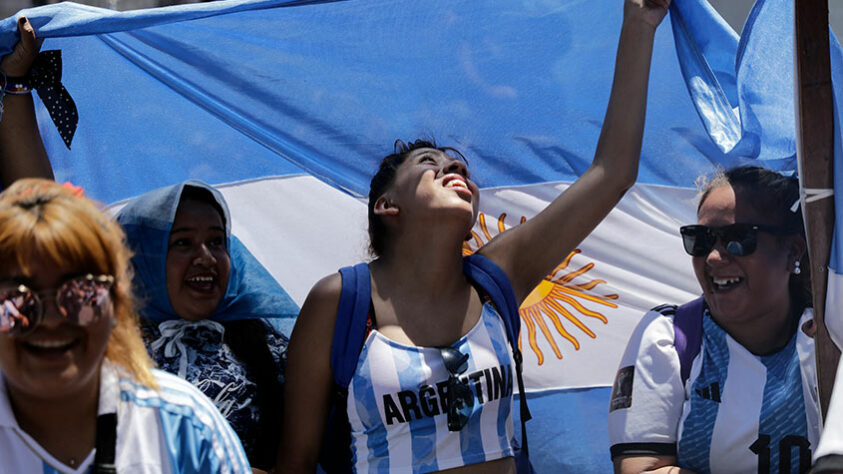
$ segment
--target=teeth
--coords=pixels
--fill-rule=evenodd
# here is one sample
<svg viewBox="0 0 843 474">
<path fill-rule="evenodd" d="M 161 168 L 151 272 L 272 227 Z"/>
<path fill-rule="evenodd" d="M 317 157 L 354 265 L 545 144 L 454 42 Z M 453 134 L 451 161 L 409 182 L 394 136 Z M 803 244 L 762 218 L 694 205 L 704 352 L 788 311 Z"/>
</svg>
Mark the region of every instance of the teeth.
<svg viewBox="0 0 843 474">
<path fill-rule="evenodd" d="M 467 184 L 462 181 L 457 179 L 455 179 L 447 183 L 446 187 L 458 187 L 467 188 Z"/>
<path fill-rule="evenodd" d="M 738 283 L 741 279 L 738 277 L 732 277 L 730 278 L 712 278 L 713 283 L 720 286 L 729 285 L 729 284 Z"/>
<path fill-rule="evenodd" d="M 47 349 L 53 349 L 63 347 L 68 345 L 73 342 L 73 339 L 67 339 L 65 340 L 49 340 L 31 341 L 27 341 L 28 344 L 34 346 L 38 348 Z"/>
<path fill-rule="evenodd" d="M 197 276 L 189 278 L 188 279 L 189 282 L 204 283 L 210 283 L 214 281 L 214 277 L 210 276 Z"/>
</svg>

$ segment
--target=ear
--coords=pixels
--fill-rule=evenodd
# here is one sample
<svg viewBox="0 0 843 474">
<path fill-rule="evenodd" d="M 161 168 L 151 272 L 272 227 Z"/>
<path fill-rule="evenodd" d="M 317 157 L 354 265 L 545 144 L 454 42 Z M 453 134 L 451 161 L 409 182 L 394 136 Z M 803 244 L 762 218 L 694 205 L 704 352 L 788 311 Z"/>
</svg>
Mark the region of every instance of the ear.
<svg viewBox="0 0 843 474">
<path fill-rule="evenodd" d="M 391 201 L 384 195 L 381 195 L 376 201 L 374 205 L 374 214 L 381 216 L 395 216 L 399 214 L 399 209 L 396 204 Z"/>
<path fill-rule="evenodd" d="M 807 250 L 807 245 L 804 239 L 801 236 L 789 238 L 787 243 L 788 247 L 788 252 L 789 266 L 792 267 L 794 266 L 794 262 L 798 260 L 803 260 L 806 254 Z"/>
</svg>

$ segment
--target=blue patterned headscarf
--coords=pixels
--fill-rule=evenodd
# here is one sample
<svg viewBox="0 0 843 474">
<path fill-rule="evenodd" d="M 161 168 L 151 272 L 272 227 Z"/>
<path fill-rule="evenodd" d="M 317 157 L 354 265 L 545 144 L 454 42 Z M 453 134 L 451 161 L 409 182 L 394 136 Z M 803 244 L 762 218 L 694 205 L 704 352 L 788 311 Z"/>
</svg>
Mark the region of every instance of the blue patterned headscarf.
<svg viewBox="0 0 843 474">
<path fill-rule="evenodd" d="M 226 244 L 231 260 L 231 268 L 226 292 L 218 307 L 209 319 L 220 322 L 244 319 L 270 319 L 269 323 L 275 327 L 290 326 L 274 319 L 286 318 L 291 322 L 298 313 L 298 307 L 288 294 L 237 238 L 231 235 L 231 222 L 228 207 L 220 192 L 203 182 L 194 180 L 151 191 L 129 202 L 118 214 L 117 218 L 127 235 L 128 243 L 134 254 L 132 258 L 135 274 L 134 282 L 142 305 L 141 315 L 152 321 L 161 321 L 179 318 L 171 306 L 166 287 L 166 258 L 170 233 L 183 190 L 187 187 L 195 187 L 209 191 L 223 212 L 226 234 Z"/>
</svg>

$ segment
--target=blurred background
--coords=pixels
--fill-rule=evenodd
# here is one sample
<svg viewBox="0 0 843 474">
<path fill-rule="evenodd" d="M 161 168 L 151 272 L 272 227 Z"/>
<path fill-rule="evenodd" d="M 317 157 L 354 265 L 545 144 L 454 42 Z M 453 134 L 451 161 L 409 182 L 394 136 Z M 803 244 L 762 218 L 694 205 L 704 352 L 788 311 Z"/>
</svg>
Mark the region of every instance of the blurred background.
<svg viewBox="0 0 843 474">
<path fill-rule="evenodd" d="M 126 10 L 158 7 L 178 4 L 195 3 L 214 0 L 76 0 L 76 2 L 94 6 L 116 10 Z M 739 33 L 747 16 L 755 0 L 708 0 L 730 24 Z M 58 3 L 58 0 L 0 0 L 0 18 L 5 18 L 11 16 L 21 9 L 53 3 Z M 837 36 L 843 31 L 843 1 L 837 0 L 829 0 L 829 11 L 831 27 Z"/>
</svg>

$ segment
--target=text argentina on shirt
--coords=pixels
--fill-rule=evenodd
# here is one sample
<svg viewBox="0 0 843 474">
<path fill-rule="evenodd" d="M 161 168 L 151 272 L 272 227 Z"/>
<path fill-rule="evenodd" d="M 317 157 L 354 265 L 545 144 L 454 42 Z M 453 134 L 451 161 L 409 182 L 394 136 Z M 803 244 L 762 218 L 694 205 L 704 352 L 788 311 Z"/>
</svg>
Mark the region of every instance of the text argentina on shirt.
<svg viewBox="0 0 843 474">
<path fill-rule="evenodd" d="M 383 417 L 387 425 L 392 425 L 396 423 L 404 423 L 424 417 L 431 417 L 441 414 L 447 413 L 447 384 L 447 379 L 432 385 L 422 385 L 416 390 L 404 390 L 394 393 L 383 394 Z M 486 368 L 463 376 L 460 380 L 471 388 L 476 402 L 481 404 L 511 395 L 513 388 L 512 378 L 513 374 L 511 364 L 505 364 L 498 367 Z"/>
</svg>

